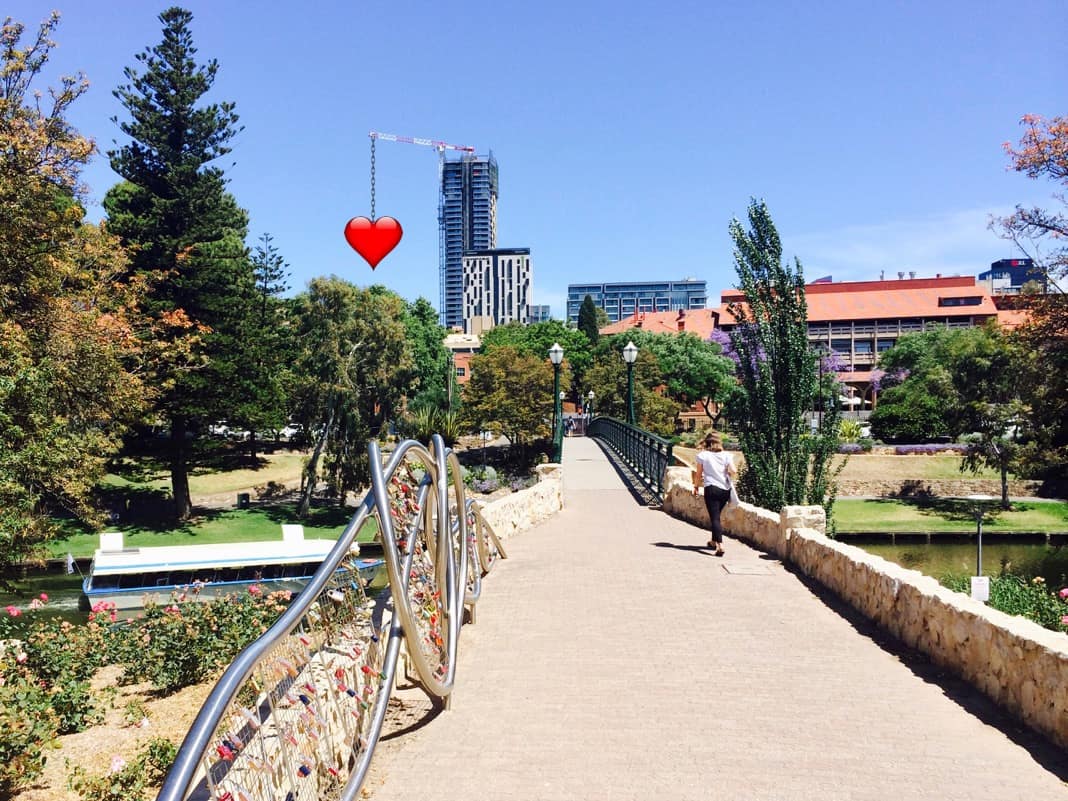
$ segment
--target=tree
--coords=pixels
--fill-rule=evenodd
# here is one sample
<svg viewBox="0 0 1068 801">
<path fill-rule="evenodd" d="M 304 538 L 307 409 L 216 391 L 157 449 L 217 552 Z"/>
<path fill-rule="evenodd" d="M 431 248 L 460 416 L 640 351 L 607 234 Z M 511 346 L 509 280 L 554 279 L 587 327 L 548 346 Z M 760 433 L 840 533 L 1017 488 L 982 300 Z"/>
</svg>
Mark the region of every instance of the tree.
<svg viewBox="0 0 1068 801">
<path fill-rule="evenodd" d="M 229 419 L 238 429 L 248 431 L 249 459 L 253 465 L 256 461 L 256 433 L 281 428 L 288 418 L 288 389 L 293 383 L 290 369 L 295 345 L 287 312 L 287 304 L 281 296 L 287 289 L 288 267 L 274 245 L 272 235 L 264 233 L 261 237 L 251 259 L 254 284 L 245 289 L 250 295 L 238 306 L 246 313 L 240 324 L 238 336 L 233 339 L 233 356 L 219 364 L 233 369 L 233 397 Z"/>
<path fill-rule="evenodd" d="M 568 381 L 561 381 L 561 387 L 566 392 L 579 393 L 584 385 L 583 377 L 591 362 L 591 345 L 585 334 L 577 329 L 569 328 L 561 321 L 551 320 L 524 326 L 518 323 L 511 323 L 493 328 L 482 337 L 482 352 L 487 353 L 498 347 L 509 346 L 538 359 L 546 359 L 553 344 L 557 343 L 564 349 L 564 359 L 570 370 Z"/>
<path fill-rule="evenodd" d="M 95 150 L 92 141 L 79 134 L 67 121 L 68 110 L 88 86 L 84 76 L 63 78 L 59 87 L 48 90 L 48 101 L 33 86 L 55 45 L 50 39 L 60 17 L 54 13 L 40 26 L 35 37 L 23 47 L 24 25 L 6 19 L 0 32 L 0 566 L 34 557 L 55 531 L 49 513 L 63 508 L 89 523 L 100 522 L 91 496 L 109 457 L 117 451 L 124 428 L 138 416 L 150 389 L 143 384 L 137 361 L 144 355 L 138 339 L 144 324 L 137 311 L 141 286 L 120 281 L 127 265 L 118 240 L 84 219 L 80 171 Z"/>
<path fill-rule="evenodd" d="M 927 439 L 934 432 L 955 437 L 967 435 L 972 443 L 961 464 L 961 468 L 976 471 L 985 466 L 998 470 L 1001 476 L 1002 506 L 1008 508 L 1008 473 L 1018 462 L 1021 446 L 1031 435 L 1028 425 L 1027 404 L 1021 390 L 1020 374 L 1027 371 L 1031 355 L 1011 337 L 1007 336 L 992 322 L 983 327 L 956 329 L 940 327 L 904 336 L 880 358 L 880 366 L 899 382 L 881 395 L 879 405 L 872 416 L 873 432 L 880 436 L 897 432 L 887 426 L 898 425 L 902 434 L 913 434 L 909 425 L 929 425 L 927 437 L 909 437 L 915 439 Z"/>
<path fill-rule="evenodd" d="M 297 338 L 300 348 L 296 361 L 302 419 L 307 430 L 316 432 L 312 453 L 306 466 L 303 493 L 297 510 L 298 517 L 306 517 L 319 476 L 320 459 L 325 460 L 325 472 L 340 501 L 368 477 L 366 440 L 378 434 L 382 423 L 402 393 L 401 377 L 409 373 L 412 363 L 403 320 L 404 301 L 395 294 L 374 286 L 364 290 L 336 277 L 312 279 L 307 291 L 294 300 Z"/>
<path fill-rule="evenodd" d="M 664 383 L 663 372 L 652 349 L 640 347 L 633 369 L 633 396 L 635 419 L 639 427 L 662 436 L 673 436 L 680 405 L 662 394 Z M 594 352 L 594 360 L 585 377 L 588 386 L 595 392 L 597 414 L 625 420 L 627 416 L 627 401 L 628 383 L 627 366 L 622 357 L 623 349 L 630 338 L 628 333 L 601 338 Z"/>
<path fill-rule="evenodd" d="M 591 295 L 587 294 L 584 298 L 579 310 L 577 324 L 577 329 L 585 334 L 591 345 L 596 345 L 599 337 L 599 329 L 597 311 L 598 308 L 594 302 Z"/>
<path fill-rule="evenodd" d="M 1068 197 L 1062 192 L 1054 195 L 1057 210 L 1017 207 L 1013 215 L 992 221 L 992 227 L 1004 237 L 1011 240 L 1033 259 L 1043 275 L 1043 293 L 1030 295 L 1026 300 L 1030 312 L 1029 321 L 1016 332 L 1016 336 L 1032 357 L 1025 362 L 1028 369 L 1018 372 L 1028 403 L 1026 412 L 1033 439 L 1024 449 L 1023 465 L 1031 476 L 1051 478 L 1062 483 L 1068 472 L 1068 297 L 1065 293 L 1065 280 L 1068 276 Z M 1068 185 L 1068 117 L 1055 117 L 1049 120 L 1028 114 L 1020 121 L 1026 129 L 1018 146 L 1004 145 L 1013 169 L 1035 179 L 1049 178 L 1062 186 Z"/>
<path fill-rule="evenodd" d="M 162 389 L 156 411 L 170 421 L 170 461 L 176 518 L 187 519 L 191 510 L 188 482 L 189 449 L 185 434 L 199 424 L 218 415 L 231 405 L 235 354 L 254 277 L 243 246 L 248 218 L 226 191 L 223 171 L 209 164 L 230 152 L 228 143 L 238 131 L 233 103 L 202 104 L 219 68 L 215 60 L 197 66 L 188 11 L 172 7 L 158 16 L 164 28 L 161 43 L 135 56 L 145 71 L 124 70 L 129 83 L 114 92 L 132 119 L 118 124 L 131 141 L 109 153 L 112 168 L 126 181 L 109 191 L 103 203 L 112 229 L 133 252 L 131 276 L 147 279 L 152 291 L 145 309 L 154 320 L 166 324 L 169 346 L 151 367 L 153 381 Z"/>
<path fill-rule="evenodd" d="M 448 383 L 452 366 L 450 355 L 444 346 L 445 330 L 439 323 L 438 314 L 428 300 L 421 297 L 405 306 L 404 321 L 413 362 L 409 393 L 408 407 L 442 410 L 449 408 Z"/>
<path fill-rule="evenodd" d="M 508 439 L 511 444 L 523 449 L 536 440 L 551 436 L 550 423 L 554 409 L 553 386 L 553 368 L 547 356 L 539 357 L 509 345 L 500 345 L 473 357 L 471 361 L 471 373 L 468 383 L 464 386 L 462 416 L 473 430 L 500 430 Z M 565 366 L 561 374 L 561 386 L 569 376 Z"/>
<path fill-rule="evenodd" d="M 710 420 L 715 419 L 711 405 L 723 403 L 735 384 L 733 362 L 720 354 L 720 346 L 702 340 L 692 332 L 668 333 L 652 333 L 635 328 L 623 334 L 617 335 L 616 339 L 624 343 L 630 339 L 641 351 L 648 350 L 655 354 L 657 364 L 661 372 L 660 383 L 664 385 L 665 395 L 686 409 L 699 402 Z"/>
<path fill-rule="evenodd" d="M 807 340 L 807 308 L 802 267 L 796 257 L 792 268 L 783 262 L 780 239 L 765 203 L 752 200 L 748 210 L 749 231 L 735 218 L 730 225 L 735 264 L 745 302 L 728 306 L 738 325 L 729 333 L 740 384 L 730 398 L 728 415 L 747 462 L 741 484 L 744 492 L 757 504 L 774 511 L 791 504 L 823 504 L 829 518 L 835 490 L 835 472 L 829 468 L 836 449 L 840 415 L 836 387 L 822 405 L 825 409 L 817 433 L 807 433 L 804 412 L 815 407 L 819 393 L 827 390 L 818 386 L 816 355 L 809 348 Z"/>
</svg>

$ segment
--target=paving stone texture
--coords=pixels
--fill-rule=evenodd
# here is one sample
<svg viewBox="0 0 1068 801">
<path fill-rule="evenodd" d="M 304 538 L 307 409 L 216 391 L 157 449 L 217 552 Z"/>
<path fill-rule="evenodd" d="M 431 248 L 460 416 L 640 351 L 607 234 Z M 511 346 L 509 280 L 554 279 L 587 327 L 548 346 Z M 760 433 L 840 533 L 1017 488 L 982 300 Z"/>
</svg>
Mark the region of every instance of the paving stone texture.
<svg viewBox="0 0 1068 801">
<path fill-rule="evenodd" d="M 476 624 L 464 626 L 452 709 L 431 716 L 376 755 L 375 778 L 364 791 L 375 801 L 431 799 L 647 801 L 651 799 L 883 800 L 1068 799 L 1068 755 L 1008 719 L 972 690 L 887 638 L 777 561 L 728 537 L 724 559 L 703 548 L 708 533 L 656 510 L 639 506 L 593 440 L 573 437 L 564 446 L 565 509 L 553 519 L 506 542 L 509 557 L 487 577 Z"/>
</svg>

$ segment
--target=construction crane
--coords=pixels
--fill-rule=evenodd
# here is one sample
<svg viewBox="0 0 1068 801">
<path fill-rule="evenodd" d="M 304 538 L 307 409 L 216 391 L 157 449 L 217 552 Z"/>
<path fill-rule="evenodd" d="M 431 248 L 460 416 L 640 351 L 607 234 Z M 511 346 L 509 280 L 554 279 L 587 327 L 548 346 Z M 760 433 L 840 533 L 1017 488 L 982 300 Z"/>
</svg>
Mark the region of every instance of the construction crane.
<svg viewBox="0 0 1068 801">
<path fill-rule="evenodd" d="M 446 264 L 445 249 L 444 188 L 443 175 L 446 150 L 475 154 L 475 147 L 451 144 L 443 141 L 424 138 L 408 137 L 374 131 L 369 131 L 369 137 L 372 141 L 372 171 L 373 167 L 374 144 L 376 140 L 380 140 L 432 147 L 438 150 L 438 213 L 439 235 L 439 321 L 443 326 L 446 322 Z M 468 240 L 464 230 L 463 241 Z"/>
</svg>

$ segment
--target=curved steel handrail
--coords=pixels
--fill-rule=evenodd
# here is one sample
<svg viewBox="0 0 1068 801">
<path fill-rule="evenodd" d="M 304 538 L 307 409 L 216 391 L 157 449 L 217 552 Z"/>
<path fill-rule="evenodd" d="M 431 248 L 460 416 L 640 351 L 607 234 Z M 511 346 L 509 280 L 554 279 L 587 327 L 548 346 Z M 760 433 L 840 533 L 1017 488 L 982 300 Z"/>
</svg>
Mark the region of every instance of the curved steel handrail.
<svg viewBox="0 0 1068 801">
<path fill-rule="evenodd" d="M 447 698 L 454 685 L 459 636 L 465 606 L 473 608 L 481 589 L 481 576 L 506 554 L 476 504 L 465 499 L 459 461 L 436 434 L 429 449 L 412 440 L 401 442 L 384 465 L 376 442 L 369 443 L 372 486 L 315 575 L 274 624 L 235 659 L 211 692 L 184 741 L 158 795 L 159 801 L 204 797 L 227 801 L 261 801 L 315 797 L 353 801 L 361 788 L 383 726 L 403 644 L 423 688 L 434 697 Z M 376 591 L 338 571 L 357 553 L 356 535 L 371 518 L 377 519 L 388 584 Z"/>
</svg>

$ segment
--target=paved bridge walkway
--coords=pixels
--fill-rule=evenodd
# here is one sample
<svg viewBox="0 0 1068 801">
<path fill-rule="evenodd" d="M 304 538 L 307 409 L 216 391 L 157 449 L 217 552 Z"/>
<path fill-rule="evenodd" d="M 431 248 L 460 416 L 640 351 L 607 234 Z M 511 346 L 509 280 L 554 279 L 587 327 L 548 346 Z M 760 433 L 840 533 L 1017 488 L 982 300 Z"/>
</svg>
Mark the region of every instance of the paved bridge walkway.
<svg viewBox="0 0 1068 801">
<path fill-rule="evenodd" d="M 652 799 L 813 800 L 1012 799 L 1039 801 L 1068 798 L 1068 755 L 1012 723 L 978 695 L 886 638 L 773 559 L 728 537 L 724 559 L 704 550 L 705 531 L 637 504 L 594 441 L 576 437 L 564 443 L 565 508 L 555 518 L 506 542 L 510 557 L 487 578 L 476 624 L 464 627 L 453 706 L 380 750 L 368 791 L 374 801 L 425 799 L 648 801 Z"/>
</svg>

